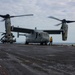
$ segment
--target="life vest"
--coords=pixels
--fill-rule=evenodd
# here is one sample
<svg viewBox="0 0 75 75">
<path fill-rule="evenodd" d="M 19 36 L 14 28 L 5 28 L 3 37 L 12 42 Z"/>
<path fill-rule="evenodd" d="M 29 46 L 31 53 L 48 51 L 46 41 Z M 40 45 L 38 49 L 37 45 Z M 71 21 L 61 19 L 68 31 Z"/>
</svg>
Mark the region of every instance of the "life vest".
<svg viewBox="0 0 75 75">
<path fill-rule="evenodd" d="M 53 40 L 51 36 L 50 38 L 50 42 L 54 41 Z"/>
</svg>

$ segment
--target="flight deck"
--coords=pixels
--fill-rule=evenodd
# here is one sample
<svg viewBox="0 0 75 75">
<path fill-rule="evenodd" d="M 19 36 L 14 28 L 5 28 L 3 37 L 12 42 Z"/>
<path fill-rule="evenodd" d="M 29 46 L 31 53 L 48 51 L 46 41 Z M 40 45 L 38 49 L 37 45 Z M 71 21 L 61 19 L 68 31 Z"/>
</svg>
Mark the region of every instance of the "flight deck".
<svg viewBox="0 0 75 75">
<path fill-rule="evenodd" d="M 75 75 L 75 46 L 59 45 L 48 46 L 46 45 L 32 45 L 16 44 L 0 44 L 0 75 Z"/>
</svg>

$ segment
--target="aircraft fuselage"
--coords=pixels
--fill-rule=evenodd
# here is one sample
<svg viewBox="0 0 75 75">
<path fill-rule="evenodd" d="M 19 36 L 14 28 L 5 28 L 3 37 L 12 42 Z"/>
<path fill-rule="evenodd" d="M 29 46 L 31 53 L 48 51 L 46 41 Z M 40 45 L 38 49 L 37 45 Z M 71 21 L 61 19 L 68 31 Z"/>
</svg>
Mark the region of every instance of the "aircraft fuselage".
<svg viewBox="0 0 75 75">
<path fill-rule="evenodd" d="M 43 44 L 43 43 L 47 44 L 49 41 L 49 34 L 45 32 L 35 32 L 26 37 L 26 42 L 29 43 L 38 43 Z"/>
</svg>

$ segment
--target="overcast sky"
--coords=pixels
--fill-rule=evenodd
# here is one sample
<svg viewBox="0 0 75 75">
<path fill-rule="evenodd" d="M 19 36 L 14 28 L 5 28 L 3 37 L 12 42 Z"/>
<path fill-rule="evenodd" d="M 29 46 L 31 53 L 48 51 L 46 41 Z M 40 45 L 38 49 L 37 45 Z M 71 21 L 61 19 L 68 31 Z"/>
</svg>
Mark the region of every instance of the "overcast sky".
<svg viewBox="0 0 75 75">
<path fill-rule="evenodd" d="M 56 17 L 60 19 L 75 20 L 75 0 L 1 0 L 0 3 L 0 14 L 3 15 L 7 14 L 14 15 L 19 15 L 30 14 L 34 14 L 34 16 L 30 17 L 32 16 L 15 18 L 11 19 L 11 23 L 12 25 L 21 27 L 25 28 L 29 28 L 34 29 L 36 26 L 38 30 L 39 29 L 58 29 L 56 30 L 60 29 L 61 26 L 53 26 L 56 24 L 61 22 L 48 18 L 48 16 L 52 16 Z M 75 23 L 71 23 L 73 24 L 68 24 L 68 37 L 67 41 L 64 42 L 75 42 Z M 51 35 L 49 36 L 53 36 L 53 41 L 56 42 L 63 42 L 62 40 L 62 36 L 61 34 L 59 35 Z M 4 32 L 5 30 L 4 22 L 0 22 L 0 32 Z M 19 41 L 23 41 L 21 42 L 25 41 L 25 37 L 19 36 L 21 37 L 16 40 Z M 1 21 L 3 19 L 1 18 L 0 18 Z M 13 34 L 16 36 L 16 33 Z"/>
</svg>

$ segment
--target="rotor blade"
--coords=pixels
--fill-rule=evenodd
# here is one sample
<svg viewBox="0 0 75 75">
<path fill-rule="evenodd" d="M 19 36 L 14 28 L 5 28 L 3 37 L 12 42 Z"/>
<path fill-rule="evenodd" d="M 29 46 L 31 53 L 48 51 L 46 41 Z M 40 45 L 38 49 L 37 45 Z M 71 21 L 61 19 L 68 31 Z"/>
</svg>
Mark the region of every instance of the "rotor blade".
<svg viewBox="0 0 75 75">
<path fill-rule="evenodd" d="M 47 17 L 50 18 L 60 21 L 61 21 L 61 20 L 52 16 Z"/>
<path fill-rule="evenodd" d="M 5 15 L 0 15 L 0 17 L 5 18 Z"/>
<path fill-rule="evenodd" d="M 71 21 L 67 20 L 66 23 L 70 23 L 75 22 L 75 21 Z"/>
<path fill-rule="evenodd" d="M 3 33 L 0 35 L 5 35 L 7 33 Z"/>
<path fill-rule="evenodd" d="M 14 16 L 10 16 L 10 18 L 17 17 L 28 16 L 33 16 L 33 14 L 28 14 L 26 15 L 20 15 Z"/>
<path fill-rule="evenodd" d="M 62 24 L 63 23 L 59 23 L 59 24 L 54 25 L 57 26 L 58 26 Z"/>
</svg>

